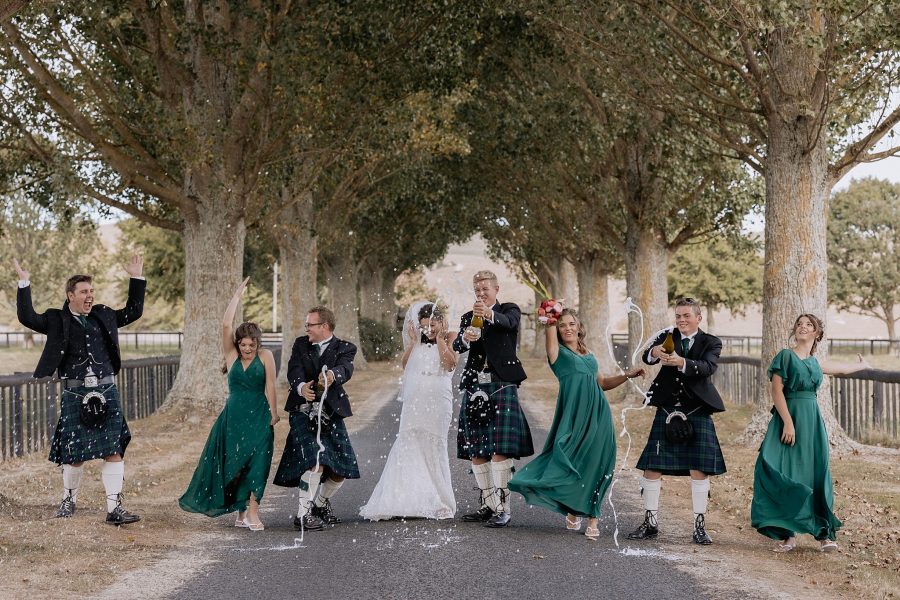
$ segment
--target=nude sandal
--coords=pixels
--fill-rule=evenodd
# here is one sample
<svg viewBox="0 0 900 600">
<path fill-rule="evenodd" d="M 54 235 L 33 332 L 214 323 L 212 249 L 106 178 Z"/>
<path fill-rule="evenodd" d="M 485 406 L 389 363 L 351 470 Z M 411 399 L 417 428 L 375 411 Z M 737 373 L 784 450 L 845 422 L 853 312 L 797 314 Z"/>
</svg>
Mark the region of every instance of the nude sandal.
<svg viewBox="0 0 900 600">
<path fill-rule="evenodd" d="M 792 536 L 786 540 L 776 546 L 772 551 L 778 553 L 784 553 L 791 552 L 795 548 L 796 544 L 796 538 Z"/>
<path fill-rule="evenodd" d="M 592 541 L 597 541 L 599 537 L 600 532 L 598 527 L 587 526 L 584 534 L 586 538 Z"/>
<path fill-rule="evenodd" d="M 832 540 L 822 540 L 821 543 L 820 549 L 822 552 L 829 553 L 836 551 L 838 548 L 836 541 Z"/>
<path fill-rule="evenodd" d="M 566 526 L 567 530 L 574 531 L 579 531 L 581 527 L 582 523 L 582 517 L 575 517 L 574 521 L 570 520 L 569 516 L 566 516 L 565 521 L 566 519 Z"/>
</svg>

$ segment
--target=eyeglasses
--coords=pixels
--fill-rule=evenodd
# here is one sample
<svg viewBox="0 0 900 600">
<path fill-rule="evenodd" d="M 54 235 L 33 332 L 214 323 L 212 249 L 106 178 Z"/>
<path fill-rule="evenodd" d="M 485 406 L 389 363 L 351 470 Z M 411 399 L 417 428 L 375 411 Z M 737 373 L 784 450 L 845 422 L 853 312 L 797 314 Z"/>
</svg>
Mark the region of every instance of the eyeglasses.
<svg viewBox="0 0 900 600">
<path fill-rule="evenodd" d="M 309 329 L 316 326 L 320 326 L 326 324 L 323 322 L 319 322 L 321 323 L 305 323 L 304 325 L 304 329 Z"/>
</svg>

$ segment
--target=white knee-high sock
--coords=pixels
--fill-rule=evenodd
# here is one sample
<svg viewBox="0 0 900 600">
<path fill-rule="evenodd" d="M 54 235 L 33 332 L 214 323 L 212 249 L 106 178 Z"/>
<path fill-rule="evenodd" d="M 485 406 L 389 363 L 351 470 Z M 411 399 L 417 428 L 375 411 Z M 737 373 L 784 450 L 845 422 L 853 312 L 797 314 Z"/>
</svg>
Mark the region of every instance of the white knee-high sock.
<svg viewBox="0 0 900 600">
<path fill-rule="evenodd" d="M 113 462 L 109 461 L 105 461 L 101 470 L 101 477 L 105 488 L 107 504 L 107 512 L 111 512 L 120 504 L 120 500 L 119 496 L 123 488 L 124 474 L 125 469 L 124 465 L 124 461 Z"/>
<path fill-rule="evenodd" d="M 311 470 L 304 473 L 301 478 L 299 498 L 298 516 L 304 516 L 308 514 L 311 507 L 313 499 L 317 492 L 321 476 L 321 472 Z"/>
<path fill-rule="evenodd" d="M 695 515 L 704 514 L 707 510 L 710 487 L 710 483 L 708 478 L 700 480 L 692 479 L 691 484 L 693 511 Z"/>
<path fill-rule="evenodd" d="M 82 466 L 74 467 L 76 466 L 65 464 L 67 465 L 63 465 L 63 485 L 64 483 L 63 499 L 71 495 L 73 501 L 77 501 L 77 494 L 81 481 L 84 467 Z"/>
<path fill-rule="evenodd" d="M 510 508 L 508 484 L 512 476 L 513 459 L 509 458 L 502 461 L 493 461 L 490 463 L 491 467 L 493 484 L 496 489 L 498 497 L 499 510 L 509 513 Z"/>
<path fill-rule="evenodd" d="M 472 463 L 472 470 L 478 486 L 481 491 L 481 499 L 482 505 L 488 506 L 492 511 L 496 512 L 499 506 L 498 499 L 493 483 L 491 466 L 490 462 L 479 464 Z"/>
<path fill-rule="evenodd" d="M 643 492 L 644 507 L 646 511 L 650 511 L 651 524 L 656 525 L 659 506 L 659 502 L 661 487 L 661 479 L 653 480 L 641 477 L 641 485 Z"/>
<path fill-rule="evenodd" d="M 334 495 L 343 484 L 345 480 L 335 481 L 329 478 L 326 478 L 319 488 L 314 502 L 316 506 L 323 506 L 327 500 Z"/>
</svg>

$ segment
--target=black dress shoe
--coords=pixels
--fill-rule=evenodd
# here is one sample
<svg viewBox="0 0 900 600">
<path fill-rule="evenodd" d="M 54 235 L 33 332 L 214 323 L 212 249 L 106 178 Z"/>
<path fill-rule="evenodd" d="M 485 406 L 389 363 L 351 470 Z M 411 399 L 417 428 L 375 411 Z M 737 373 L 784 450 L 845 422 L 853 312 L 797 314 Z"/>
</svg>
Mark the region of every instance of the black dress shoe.
<svg viewBox="0 0 900 600">
<path fill-rule="evenodd" d="M 324 522 L 319 517 L 309 514 L 302 517 L 298 516 L 294 518 L 293 523 L 294 529 L 298 531 L 302 529 L 310 531 L 324 530 Z"/>
<path fill-rule="evenodd" d="M 113 511 L 108 513 L 106 519 L 106 523 L 109 524 L 119 526 L 128 524 L 140 521 L 140 516 L 132 514 L 127 511 L 119 504 Z"/>
<path fill-rule="evenodd" d="M 490 528 L 499 528 L 506 527 L 511 521 L 511 516 L 509 512 L 501 511 L 496 513 L 486 522 L 484 526 Z"/>
<path fill-rule="evenodd" d="M 626 535 L 627 539 L 637 540 L 656 539 L 659 532 L 658 525 L 655 518 L 649 510 L 645 512 L 645 520 L 637 529 Z"/>
<path fill-rule="evenodd" d="M 483 506 L 475 512 L 463 515 L 462 520 L 465 522 L 487 522 L 494 514 L 490 508 L 486 506 Z"/>
<path fill-rule="evenodd" d="M 703 514 L 698 514 L 695 520 L 695 526 L 692 539 L 694 543 L 704 545 L 709 545 L 713 543 L 710 537 L 705 530 L 705 519 Z"/>
<path fill-rule="evenodd" d="M 322 520 L 323 523 L 330 525 L 341 523 L 340 519 L 334 515 L 331 505 L 330 499 L 326 499 L 321 507 L 313 505 L 310 514 Z"/>
<path fill-rule="evenodd" d="M 75 512 L 76 508 L 76 503 L 72 496 L 68 494 L 62 501 L 56 515 L 57 518 L 68 518 L 73 516 Z"/>
</svg>

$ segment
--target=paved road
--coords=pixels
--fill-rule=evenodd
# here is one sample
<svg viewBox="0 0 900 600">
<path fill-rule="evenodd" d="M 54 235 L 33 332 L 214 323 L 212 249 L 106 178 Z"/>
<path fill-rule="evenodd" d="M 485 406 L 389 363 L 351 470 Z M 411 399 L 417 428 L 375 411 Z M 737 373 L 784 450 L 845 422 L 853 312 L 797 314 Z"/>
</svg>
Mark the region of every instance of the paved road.
<svg viewBox="0 0 900 600">
<path fill-rule="evenodd" d="M 362 521 L 357 514 L 377 482 L 397 429 L 400 404 L 392 400 L 357 425 L 361 429 L 350 434 L 360 463 L 362 479 L 347 482 L 333 500 L 335 512 L 345 522 L 327 531 L 308 532 L 301 544 L 290 522 L 297 505 L 296 491 L 269 485 L 263 509 L 264 532 L 239 531 L 213 553 L 217 562 L 180 588 L 174 597 L 182 599 L 213 598 L 389 598 L 544 599 L 567 598 L 704 598 L 712 596 L 649 545 L 643 553 L 615 548 L 612 537 L 613 519 L 606 515 L 601 521 L 601 539 L 594 543 L 563 528 L 563 516 L 526 506 L 519 495 L 513 495 L 513 522 L 507 529 L 493 530 L 456 520 L 446 521 L 407 520 L 372 523 Z M 451 469 L 460 514 L 471 511 L 476 497 L 466 463 L 455 458 L 455 427 L 450 434 Z M 618 506 L 632 526 L 638 519 L 637 506 Z M 220 518 L 224 530 L 233 535 L 233 515 Z M 536 448 L 542 447 L 546 431 L 534 430 Z"/>
</svg>

